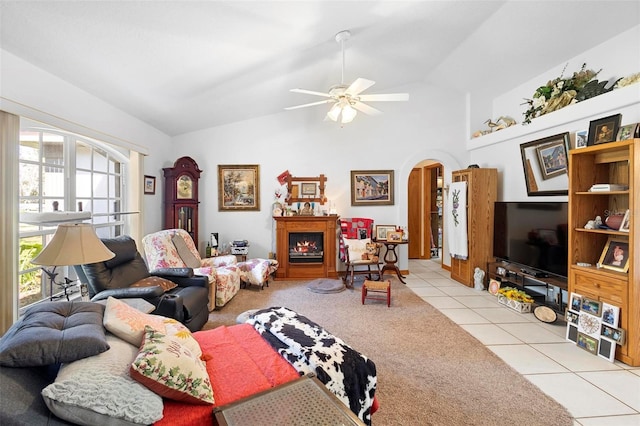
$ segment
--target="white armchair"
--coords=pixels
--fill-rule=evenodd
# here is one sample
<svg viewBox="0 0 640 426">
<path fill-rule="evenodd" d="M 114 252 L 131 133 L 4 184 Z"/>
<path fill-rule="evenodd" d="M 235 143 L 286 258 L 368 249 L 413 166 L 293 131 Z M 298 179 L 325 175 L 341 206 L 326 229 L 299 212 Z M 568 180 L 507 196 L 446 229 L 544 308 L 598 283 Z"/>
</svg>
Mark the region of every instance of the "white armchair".
<svg viewBox="0 0 640 426">
<path fill-rule="evenodd" d="M 142 239 L 144 253 L 148 267 L 151 271 L 162 268 L 189 267 L 194 268 L 194 274 L 208 276 L 210 285 L 208 310 L 213 311 L 216 307 L 222 307 L 237 294 L 240 288 L 240 273 L 235 255 L 228 255 L 202 259 L 190 235 L 184 229 L 167 229 L 147 235 Z"/>
</svg>

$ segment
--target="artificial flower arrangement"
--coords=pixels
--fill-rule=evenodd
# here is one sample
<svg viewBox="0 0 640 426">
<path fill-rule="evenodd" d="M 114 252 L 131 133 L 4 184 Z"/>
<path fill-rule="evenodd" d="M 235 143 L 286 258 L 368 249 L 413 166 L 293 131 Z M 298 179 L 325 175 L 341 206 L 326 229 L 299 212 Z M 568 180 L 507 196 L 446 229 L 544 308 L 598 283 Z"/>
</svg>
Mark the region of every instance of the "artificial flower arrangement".
<svg viewBox="0 0 640 426">
<path fill-rule="evenodd" d="M 577 95 L 592 80 L 598 75 L 601 70 L 596 72 L 590 69 L 586 69 L 586 63 L 584 63 L 579 71 L 573 73 L 570 78 L 563 78 L 566 65 L 559 77 L 549 81 L 546 85 L 538 87 L 535 92 L 532 99 L 525 99 L 529 108 L 525 111 L 523 123 L 528 124 L 532 119 L 540 116 L 560 109 L 574 103 L 578 102 Z"/>
<path fill-rule="evenodd" d="M 515 288 L 509 287 L 501 287 L 498 291 L 498 295 L 502 295 L 510 300 L 514 300 L 519 302 L 528 303 L 533 303 L 533 298 L 523 291 Z"/>
</svg>

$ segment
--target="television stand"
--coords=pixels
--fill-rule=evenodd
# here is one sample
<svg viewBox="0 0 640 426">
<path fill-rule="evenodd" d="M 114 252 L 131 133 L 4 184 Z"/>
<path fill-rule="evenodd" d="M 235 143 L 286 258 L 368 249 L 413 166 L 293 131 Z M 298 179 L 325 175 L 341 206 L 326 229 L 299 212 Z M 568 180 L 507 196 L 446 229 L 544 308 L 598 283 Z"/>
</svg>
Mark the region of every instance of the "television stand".
<svg viewBox="0 0 640 426">
<path fill-rule="evenodd" d="M 566 279 L 528 268 L 505 261 L 494 261 L 487 263 L 487 286 L 490 279 L 495 279 L 501 282 L 501 286 L 511 286 L 524 291 L 531 296 L 536 304 L 548 306 L 559 314 L 558 317 L 563 319 L 565 312 L 566 304 L 568 300 L 568 295 L 567 291 L 568 287 Z"/>
<path fill-rule="evenodd" d="M 532 276 L 538 278 L 546 278 L 550 276 L 546 273 L 539 271 L 532 270 L 525 268 L 521 268 L 520 270 L 523 274 Z"/>
</svg>

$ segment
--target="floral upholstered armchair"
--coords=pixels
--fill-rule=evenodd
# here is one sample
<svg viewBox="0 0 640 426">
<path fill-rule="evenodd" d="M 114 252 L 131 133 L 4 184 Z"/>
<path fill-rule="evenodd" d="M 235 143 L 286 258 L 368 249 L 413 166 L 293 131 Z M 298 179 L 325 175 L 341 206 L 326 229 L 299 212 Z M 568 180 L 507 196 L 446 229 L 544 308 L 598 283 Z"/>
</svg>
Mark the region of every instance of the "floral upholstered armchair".
<svg viewBox="0 0 640 426">
<path fill-rule="evenodd" d="M 190 235 L 184 229 L 169 229 L 156 232 L 145 236 L 142 240 L 144 252 L 147 264 L 150 270 L 165 268 L 187 267 L 194 268 L 194 274 L 208 276 L 210 285 L 208 306 L 210 311 L 223 306 L 236 295 L 240 288 L 240 273 L 235 255 L 228 255 L 202 259 Z"/>
</svg>

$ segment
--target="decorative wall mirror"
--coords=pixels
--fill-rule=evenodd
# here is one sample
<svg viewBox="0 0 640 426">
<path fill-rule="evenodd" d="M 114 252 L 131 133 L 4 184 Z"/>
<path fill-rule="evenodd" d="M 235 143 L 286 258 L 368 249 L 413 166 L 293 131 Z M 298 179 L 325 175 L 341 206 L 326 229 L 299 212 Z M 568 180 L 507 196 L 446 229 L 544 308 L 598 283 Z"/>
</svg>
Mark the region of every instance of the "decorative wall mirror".
<svg viewBox="0 0 640 426">
<path fill-rule="evenodd" d="M 288 191 L 291 196 L 288 201 L 289 203 L 298 202 L 316 202 L 322 205 L 326 202 L 325 191 L 325 184 L 327 179 L 323 173 L 319 177 L 294 177 L 288 174 L 285 178 L 287 183 Z"/>
<path fill-rule="evenodd" d="M 527 189 L 527 195 L 533 196 L 568 195 L 568 165 L 569 133 L 566 132 L 561 134 L 522 144 L 520 146 Z"/>
</svg>

